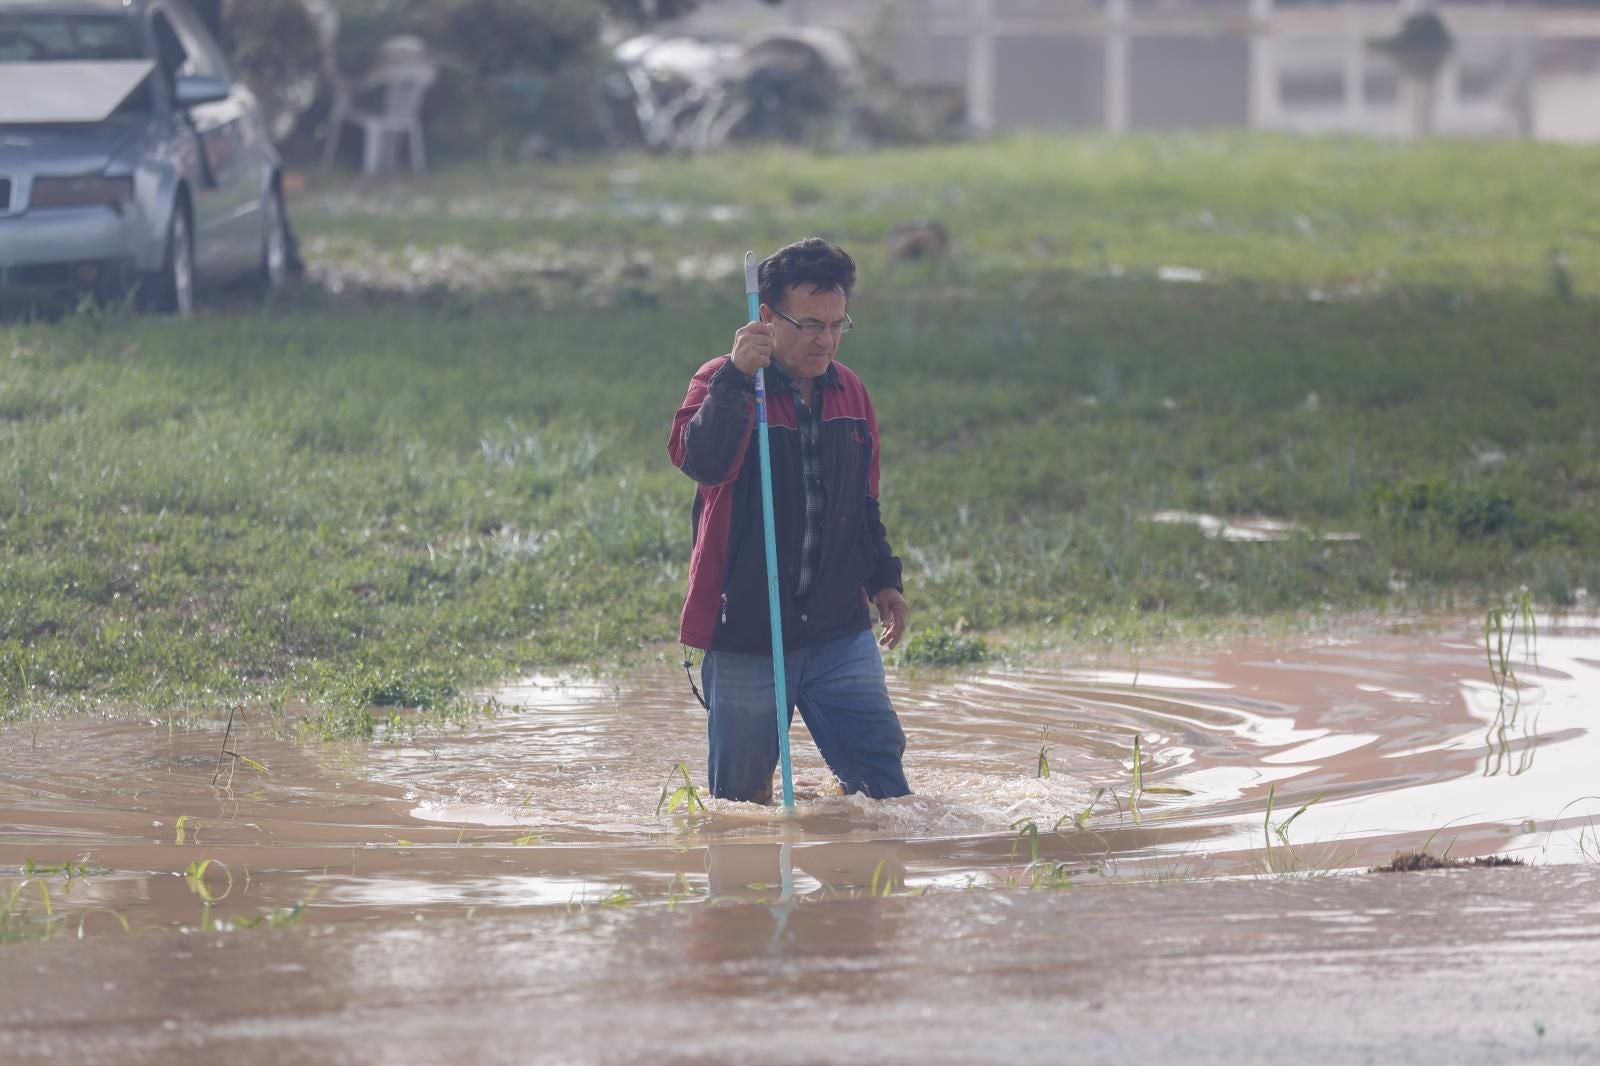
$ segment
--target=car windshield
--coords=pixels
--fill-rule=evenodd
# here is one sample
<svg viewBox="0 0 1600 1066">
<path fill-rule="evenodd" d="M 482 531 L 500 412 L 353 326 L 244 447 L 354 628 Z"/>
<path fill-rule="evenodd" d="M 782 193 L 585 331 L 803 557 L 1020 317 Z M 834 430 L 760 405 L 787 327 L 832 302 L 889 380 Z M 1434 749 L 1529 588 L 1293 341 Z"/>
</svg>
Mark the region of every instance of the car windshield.
<svg viewBox="0 0 1600 1066">
<path fill-rule="evenodd" d="M 0 64 L 110 62 L 146 59 L 134 20 L 125 14 L 39 11 L 13 12 L 0 11 Z M 115 107 L 110 117 L 135 117 L 152 111 L 151 81 L 147 79 Z"/>
<path fill-rule="evenodd" d="M 113 14 L 30 12 L 0 13 L 0 63 L 133 60 L 143 58 L 133 20 L 125 15 Z"/>
</svg>

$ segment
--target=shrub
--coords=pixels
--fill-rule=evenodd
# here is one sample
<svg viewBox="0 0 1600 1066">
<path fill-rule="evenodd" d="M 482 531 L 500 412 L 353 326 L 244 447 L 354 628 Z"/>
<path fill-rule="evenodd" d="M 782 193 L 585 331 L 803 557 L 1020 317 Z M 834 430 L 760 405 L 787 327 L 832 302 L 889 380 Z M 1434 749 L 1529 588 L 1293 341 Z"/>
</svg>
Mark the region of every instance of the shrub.
<svg viewBox="0 0 1600 1066">
<path fill-rule="evenodd" d="M 900 650 L 899 660 L 902 665 L 919 665 L 952 666 L 978 664 L 988 661 L 991 652 L 982 637 L 968 637 L 948 631 L 935 631 L 926 633 L 920 633 L 910 638 Z"/>
<path fill-rule="evenodd" d="M 1402 482 L 1379 489 L 1373 494 L 1374 505 L 1381 516 L 1408 528 L 1442 528 L 1453 532 L 1462 539 L 1482 539 L 1511 531 L 1522 522 L 1514 502 L 1510 497 L 1485 489 L 1436 480 Z"/>
</svg>

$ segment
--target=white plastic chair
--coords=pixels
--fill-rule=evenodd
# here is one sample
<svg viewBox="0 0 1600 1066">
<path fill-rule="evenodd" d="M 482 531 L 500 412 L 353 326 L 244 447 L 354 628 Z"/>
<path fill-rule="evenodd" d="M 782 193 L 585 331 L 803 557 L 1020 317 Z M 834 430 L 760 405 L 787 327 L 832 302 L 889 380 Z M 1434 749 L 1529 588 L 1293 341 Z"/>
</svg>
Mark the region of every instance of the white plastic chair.
<svg viewBox="0 0 1600 1066">
<path fill-rule="evenodd" d="M 391 38 L 380 45 L 374 67 L 352 83 L 341 78 L 333 81 L 334 98 L 329 117 L 330 126 L 324 152 L 324 166 L 333 164 L 344 125 L 356 125 L 363 135 L 363 172 L 372 176 L 387 171 L 394 166 L 401 138 L 407 143 L 412 171 L 420 175 L 427 168 L 421 118 L 423 99 L 439 73 L 420 38 L 408 35 Z"/>
</svg>

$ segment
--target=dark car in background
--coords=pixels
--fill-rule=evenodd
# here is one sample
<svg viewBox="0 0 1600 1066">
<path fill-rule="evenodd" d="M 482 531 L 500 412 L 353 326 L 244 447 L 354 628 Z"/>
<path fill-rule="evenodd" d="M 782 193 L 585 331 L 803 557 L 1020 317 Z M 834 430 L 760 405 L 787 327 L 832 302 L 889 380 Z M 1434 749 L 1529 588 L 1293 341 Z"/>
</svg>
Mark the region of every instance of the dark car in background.
<svg viewBox="0 0 1600 1066">
<path fill-rule="evenodd" d="M 235 77 L 221 50 L 192 10 L 179 0 L 0 0 L 0 295 L 33 299 L 87 294 L 110 302 L 134 293 L 141 306 L 181 314 L 191 311 L 197 290 L 252 279 L 269 288 L 283 284 L 289 267 L 290 237 L 282 198 L 281 165 L 252 92 Z"/>
</svg>

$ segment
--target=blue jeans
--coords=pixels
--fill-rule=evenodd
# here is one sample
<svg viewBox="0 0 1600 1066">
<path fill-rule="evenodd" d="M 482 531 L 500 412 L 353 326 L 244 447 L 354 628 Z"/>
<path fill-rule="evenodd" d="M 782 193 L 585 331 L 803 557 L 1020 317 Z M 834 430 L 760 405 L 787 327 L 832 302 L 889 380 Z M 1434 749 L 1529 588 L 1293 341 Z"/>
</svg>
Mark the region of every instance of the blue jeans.
<svg viewBox="0 0 1600 1066">
<path fill-rule="evenodd" d="M 878 799 L 910 794 L 902 766 L 905 736 L 888 696 L 881 656 L 871 630 L 865 631 L 815 647 L 785 652 L 785 675 L 790 723 L 796 705 L 821 754 L 847 793 L 861 792 Z M 712 796 L 763 803 L 771 801 L 773 773 L 779 759 L 776 703 L 771 656 L 707 651 L 700 672 L 708 705 L 709 779 Z"/>
</svg>

